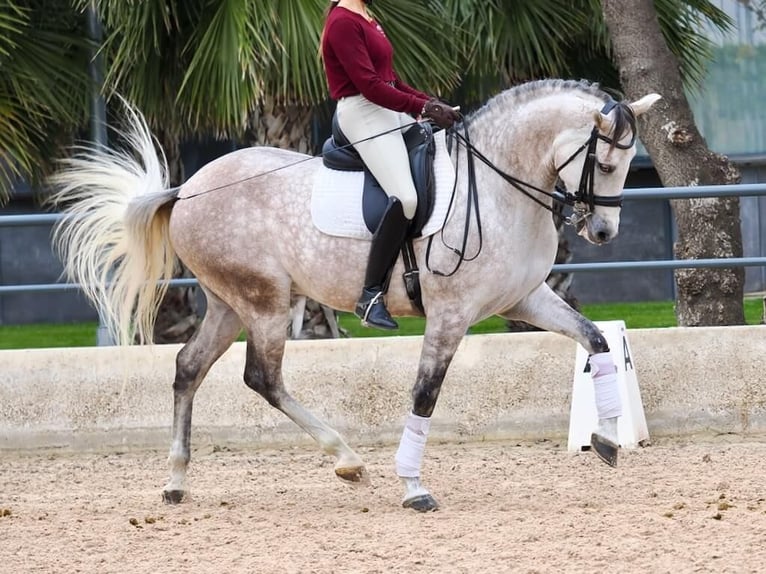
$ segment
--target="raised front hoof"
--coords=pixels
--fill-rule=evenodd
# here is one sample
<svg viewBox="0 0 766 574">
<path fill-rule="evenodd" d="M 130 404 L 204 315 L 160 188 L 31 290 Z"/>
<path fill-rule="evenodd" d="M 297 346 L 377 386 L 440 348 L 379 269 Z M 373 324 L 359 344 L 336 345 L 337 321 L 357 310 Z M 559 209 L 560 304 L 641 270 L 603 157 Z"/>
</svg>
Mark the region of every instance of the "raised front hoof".
<svg viewBox="0 0 766 574">
<path fill-rule="evenodd" d="M 336 467 L 335 472 L 336 476 L 345 483 L 357 486 L 367 486 L 371 483 L 369 475 L 366 470 L 365 466 L 361 465 L 360 466 L 346 467 Z"/>
<path fill-rule="evenodd" d="M 438 502 L 429 494 L 425 494 L 423 495 L 419 495 L 407 500 L 403 501 L 402 506 L 405 508 L 409 508 L 421 512 L 429 512 L 438 510 L 439 506 Z"/>
<path fill-rule="evenodd" d="M 166 490 L 162 492 L 163 502 L 167 504 L 173 504 L 171 505 L 179 504 L 183 501 L 186 495 L 185 491 L 181 490 Z"/>
<path fill-rule="evenodd" d="M 600 459 L 611 467 L 616 467 L 617 465 L 619 449 L 619 445 L 608 439 L 595 433 L 591 434 L 591 447 Z"/>
</svg>

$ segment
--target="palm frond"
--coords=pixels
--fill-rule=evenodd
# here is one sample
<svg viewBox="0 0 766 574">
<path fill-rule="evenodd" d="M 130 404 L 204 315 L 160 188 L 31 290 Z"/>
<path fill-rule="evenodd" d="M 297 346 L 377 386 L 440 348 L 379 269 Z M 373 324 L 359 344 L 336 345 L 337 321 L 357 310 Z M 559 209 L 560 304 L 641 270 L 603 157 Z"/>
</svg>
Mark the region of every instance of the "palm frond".
<svg viewBox="0 0 766 574">
<path fill-rule="evenodd" d="M 375 13 L 381 23 L 395 50 L 395 63 L 397 72 L 402 79 L 423 91 L 435 93 L 448 93 L 459 83 L 462 60 L 462 46 L 459 38 L 461 31 L 457 22 L 453 20 L 446 2 L 433 0 L 414 2 L 410 0 L 387 0 L 375 5 Z"/>
<path fill-rule="evenodd" d="M 687 88 L 694 89 L 701 84 L 705 76 L 707 63 L 712 58 L 713 42 L 707 33 L 711 27 L 724 33 L 732 28 L 733 22 L 727 14 L 707 0 L 655 0 L 655 6 L 663 35 L 670 49 L 678 59 L 681 76 Z"/>
<path fill-rule="evenodd" d="M 560 75 L 566 67 L 572 37 L 576 37 L 583 28 L 587 28 L 589 12 L 578 7 L 583 1 L 557 0 L 445 0 L 448 12 L 458 25 L 461 32 L 459 41 L 466 47 L 466 83 L 475 87 L 465 89 L 465 95 L 470 99 L 484 99 L 488 94 L 517 81 L 536 77 Z"/>
<path fill-rule="evenodd" d="M 209 4 L 201 15 L 200 22 L 184 48 L 184 54 L 190 58 L 175 100 L 185 117 L 189 120 L 191 130 L 197 130 L 200 126 L 211 125 L 219 127 L 232 126 L 244 130 L 250 103 L 257 95 L 257 87 L 251 75 L 245 75 L 240 64 L 244 56 L 251 52 L 243 45 L 248 15 L 247 4 L 236 0 L 224 0 L 216 6 Z"/>
<path fill-rule="evenodd" d="M 0 119 L 0 202 L 9 197 L 11 181 L 19 177 L 35 182 L 40 181 L 52 166 L 52 149 L 58 142 L 57 137 L 61 131 L 71 133 L 82 124 L 87 114 L 87 95 L 90 84 L 88 73 L 88 44 L 85 38 L 82 14 L 74 12 L 69 2 L 64 0 L 29 0 L 25 2 L 7 1 L 0 10 Z"/>
<path fill-rule="evenodd" d="M 607 28 L 604 24 L 599 0 L 444 0 L 447 11 L 461 29 L 460 41 L 466 48 L 465 79 L 461 88 L 462 96 L 472 102 L 481 101 L 494 92 L 519 81 L 544 76 L 582 77 L 598 81 L 609 87 L 619 89 L 619 75 L 611 59 L 611 47 Z M 672 52 L 678 57 L 681 74 L 686 86 L 692 88 L 700 83 L 704 77 L 706 63 L 711 56 L 710 30 L 729 30 L 732 20 L 709 0 L 654 0 L 663 33 Z"/>
</svg>

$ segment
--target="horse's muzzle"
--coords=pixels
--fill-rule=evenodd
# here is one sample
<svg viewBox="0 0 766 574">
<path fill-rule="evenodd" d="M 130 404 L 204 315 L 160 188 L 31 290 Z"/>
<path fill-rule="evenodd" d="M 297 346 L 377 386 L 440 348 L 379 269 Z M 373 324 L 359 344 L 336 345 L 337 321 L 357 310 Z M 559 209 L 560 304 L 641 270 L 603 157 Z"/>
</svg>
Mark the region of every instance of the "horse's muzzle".
<svg viewBox="0 0 766 574">
<path fill-rule="evenodd" d="M 616 237 L 618 233 L 618 226 L 604 218 L 596 214 L 592 214 L 577 222 L 576 229 L 578 234 L 592 244 L 601 245 L 608 243 Z"/>
</svg>

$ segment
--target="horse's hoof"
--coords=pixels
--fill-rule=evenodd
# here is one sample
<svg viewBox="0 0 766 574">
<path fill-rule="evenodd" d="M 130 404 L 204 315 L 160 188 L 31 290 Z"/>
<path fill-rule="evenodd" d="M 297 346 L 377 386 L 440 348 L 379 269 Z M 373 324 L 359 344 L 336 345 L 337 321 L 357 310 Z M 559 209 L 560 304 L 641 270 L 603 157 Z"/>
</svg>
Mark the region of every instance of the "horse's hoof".
<svg viewBox="0 0 766 574">
<path fill-rule="evenodd" d="M 591 446 L 599 458 L 611 467 L 616 467 L 618 458 L 619 445 L 608 439 L 595 433 L 591 433 Z"/>
<path fill-rule="evenodd" d="M 337 477 L 346 483 L 356 485 L 366 486 L 370 484 L 370 479 L 365 467 L 362 464 L 361 466 L 347 467 L 335 467 L 335 473 Z"/>
<path fill-rule="evenodd" d="M 403 501 L 402 506 L 405 508 L 410 508 L 419 512 L 438 511 L 439 505 L 435 499 L 429 494 L 425 494 L 423 495 L 419 495 L 407 500 Z"/>
<path fill-rule="evenodd" d="M 183 500 L 186 494 L 184 490 L 167 490 L 162 492 L 163 502 L 167 504 L 180 504 Z"/>
</svg>

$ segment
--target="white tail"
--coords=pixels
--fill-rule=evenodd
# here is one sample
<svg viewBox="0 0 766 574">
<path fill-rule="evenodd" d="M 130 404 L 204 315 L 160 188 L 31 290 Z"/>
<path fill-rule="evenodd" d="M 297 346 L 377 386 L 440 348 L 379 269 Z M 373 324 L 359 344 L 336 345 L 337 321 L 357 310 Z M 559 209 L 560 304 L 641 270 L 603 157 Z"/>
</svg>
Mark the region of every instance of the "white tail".
<svg viewBox="0 0 766 574">
<path fill-rule="evenodd" d="M 53 243 L 64 263 L 65 272 L 71 280 L 80 284 L 85 294 L 100 311 L 106 326 L 119 344 L 151 341 L 154 323 L 159 305 L 167 289 L 166 281 L 172 277 L 175 264 L 175 256 L 169 240 L 168 227 L 171 210 L 169 204 L 177 195 L 177 189 L 168 189 L 167 166 L 164 156 L 158 157 L 150 131 L 141 113 L 126 104 L 128 128 L 120 135 L 125 139 L 127 149 L 117 151 L 105 149 L 82 149 L 75 157 L 62 161 L 62 168 L 51 180 L 58 189 L 51 200 L 61 208 L 66 217 L 54 229 Z"/>
</svg>

